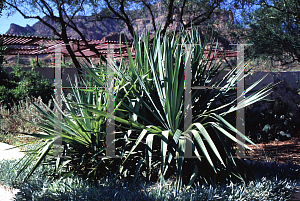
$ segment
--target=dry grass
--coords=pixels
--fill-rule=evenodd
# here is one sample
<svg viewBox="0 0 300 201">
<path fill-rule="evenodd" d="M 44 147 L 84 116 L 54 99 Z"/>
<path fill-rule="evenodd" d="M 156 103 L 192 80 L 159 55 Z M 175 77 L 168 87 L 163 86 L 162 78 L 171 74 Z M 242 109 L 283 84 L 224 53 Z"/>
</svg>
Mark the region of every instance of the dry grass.
<svg viewBox="0 0 300 201">
<path fill-rule="evenodd" d="M 42 121 L 32 114 L 41 116 L 38 110 L 30 103 L 30 99 L 28 98 L 24 101 L 20 101 L 18 106 L 13 106 L 10 110 L 0 104 L 0 128 L 1 130 L 0 141 L 16 146 L 20 144 L 36 141 L 38 138 L 30 137 L 22 137 L 27 135 L 20 133 L 37 133 L 39 130 L 39 128 L 21 119 L 25 119 L 31 122 L 40 122 Z M 41 104 L 41 100 L 37 98 L 32 98 L 33 102 L 47 112 L 47 109 Z M 51 102 L 47 105 L 50 106 Z"/>
</svg>

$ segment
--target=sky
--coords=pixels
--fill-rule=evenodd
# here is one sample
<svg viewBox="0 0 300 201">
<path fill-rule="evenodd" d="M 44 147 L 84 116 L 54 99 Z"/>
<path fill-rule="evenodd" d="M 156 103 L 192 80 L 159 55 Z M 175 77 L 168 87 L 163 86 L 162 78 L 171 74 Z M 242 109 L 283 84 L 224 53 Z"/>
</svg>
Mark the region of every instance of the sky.
<svg viewBox="0 0 300 201">
<path fill-rule="evenodd" d="M 14 14 L 14 15 L 7 18 L 6 15 L 7 11 L 4 11 L 2 17 L 0 19 L 0 34 L 5 34 L 8 30 L 10 28 L 10 24 L 13 23 L 19 25 L 23 27 L 25 27 L 27 24 L 31 26 L 37 22 L 38 22 L 38 20 L 32 19 L 24 19 L 22 15 L 18 13 Z"/>
<path fill-rule="evenodd" d="M 22 15 L 17 12 L 13 15 L 9 17 L 6 16 L 7 12 L 8 11 L 4 10 L 0 19 L 0 34 L 5 34 L 8 30 L 10 28 L 10 24 L 13 23 L 23 27 L 26 27 L 27 24 L 31 26 L 37 22 L 39 21 L 36 19 L 24 19 Z M 238 18 L 239 20 L 240 16 L 241 16 L 239 11 L 235 12 L 234 13 L 234 19 Z"/>
</svg>

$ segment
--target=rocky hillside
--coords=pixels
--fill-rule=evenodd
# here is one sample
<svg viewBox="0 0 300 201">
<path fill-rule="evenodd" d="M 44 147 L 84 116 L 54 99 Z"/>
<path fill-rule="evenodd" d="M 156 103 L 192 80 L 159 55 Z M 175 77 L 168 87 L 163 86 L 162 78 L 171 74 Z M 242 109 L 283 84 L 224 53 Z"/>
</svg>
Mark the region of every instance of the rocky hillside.
<svg viewBox="0 0 300 201">
<path fill-rule="evenodd" d="M 23 27 L 13 23 L 11 23 L 10 26 L 9 30 L 5 33 L 8 34 L 23 35 L 34 35 L 34 34 L 36 30 L 32 27 L 28 25 L 25 27 Z"/>
<path fill-rule="evenodd" d="M 89 22 L 87 21 L 87 17 L 83 16 L 77 16 L 74 21 L 78 27 L 78 28 L 83 34 L 87 39 L 93 39 L 100 40 L 107 35 L 112 32 L 121 32 L 122 28 L 116 20 L 104 20 L 100 22 Z M 54 36 L 54 35 L 51 29 L 43 24 L 42 22 L 38 22 L 31 26 L 27 25 L 26 27 L 22 27 L 18 25 L 14 24 L 10 24 L 10 29 L 5 33 L 7 34 L 26 35 L 35 36 L 39 36 L 50 37 Z M 69 38 L 80 38 L 80 36 L 73 30 L 68 27 L 67 31 Z M 57 24 L 53 21 L 49 20 L 45 17 L 42 19 L 48 22 L 54 27 L 58 30 L 58 28 Z"/>
</svg>

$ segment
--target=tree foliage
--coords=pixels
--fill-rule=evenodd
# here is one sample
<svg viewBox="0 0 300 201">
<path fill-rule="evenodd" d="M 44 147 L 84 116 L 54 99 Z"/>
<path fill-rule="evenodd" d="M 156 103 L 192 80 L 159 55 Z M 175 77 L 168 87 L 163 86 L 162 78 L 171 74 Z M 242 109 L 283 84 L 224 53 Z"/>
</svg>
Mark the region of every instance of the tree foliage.
<svg viewBox="0 0 300 201">
<path fill-rule="evenodd" d="M 280 61 L 282 65 L 284 65 L 295 62 L 300 61 L 300 33 L 299 29 L 300 25 L 300 2 L 293 0 L 282 0 L 274 1 L 272 0 L 272 4 L 262 0 L 261 3 L 261 7 L 252 13 L 248 15 L 246 20 L 250 27 L 251 28 L 249 32 L 246 37 L 248 42 L 254 45 L 246 50 L 246 55 L 251 58 L 256 58 L 262 55 L 270 56 L 272 60 L 276 61 Z"/>
<path fill-rule="evenodd" d="M 2 17 L 2 12 L 5 6 L 4 4 L 4 0 L 0 0 L 0 17 Z"/>
</svg>

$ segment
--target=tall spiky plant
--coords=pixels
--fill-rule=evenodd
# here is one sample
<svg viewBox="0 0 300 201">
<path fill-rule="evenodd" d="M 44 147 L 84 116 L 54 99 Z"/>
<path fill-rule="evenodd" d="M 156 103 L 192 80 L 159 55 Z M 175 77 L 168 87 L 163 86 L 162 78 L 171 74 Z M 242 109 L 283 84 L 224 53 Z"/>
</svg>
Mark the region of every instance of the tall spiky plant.
<svg viewBox="0 0 300 201">
<path fill-rule="evenodd" d="M 131 52 L 128 46 L 129 66 L 125 66 L 122 59 L 120 66 L 113 64 L 99 68 L 91 68 L 87 65 L 83 66 L 89 74 L 92 89 L 74 89 L 73 92 L 76 97 L 76 101 L 68 101 L 64 98 L 72 117 L 63 115 L 62 133 L 57 133 L 54 129 L 58 120 L 54 115 L 44 114 L 48 120 L 38 126 L 48 134 L 46 135 L 29 134 L 44 139 L 43 144 L 31 153 L 26 153 L 29 157 L 21 171 L 34 161 L 35 166 L 28 176 L 44 161 L 55 165 L 54 172 L 62 173 L 62 169 L 67 163 L 72 165 L 72 171 L 63 169 L 68 174 L 76 173 L 92 180 L 96 179 L 104 172 L 116 172 L 123 177 L 132 177 L 134 182 L 143 170 L 147 171 L 146 179 L 153 180 L 158 177 L 162 183 L 175 169 L 177 178 L 176 185 L 178 190 L 184 182 L 189 187 L 198 179 L 206 180 L 214 176 L 208 173 L 207 165 L 211 167 L 212 171 L 225 178 L 234 175 L 242 179 L 240 172 L 233 157 L 230 140 L 243 146 L 249 148 L 236 138 L 236 133 L 247 141 L 254 144 L 225 120 L 226 115 L 260 100 L 270 94 L 271 85 L 267 86 L 246 97 L 243 105 L 234 105 L 237 98 L 233 89 L 236 84 L 243 70 L 232 69 L 220 80 L 216 79 L 224 69 L 219 68 L 221 59 L 217 63 L 207 61 L 212 52 L 212 46 L 206 59 L 204 51 L 208 41 L 208 34 L 203 44 L 197 31 L 193 28 L 190 34 L 183 30 L 178 34 L 165 35 L 162 39 L 158 30 L 156 33 L 153 45 L 149 44 L 149 31 L 143 36 L 134 39 L 135 61 L 132 57 Z M 184 73 L 187 62 L 191 62 L 192 72 L 192 84 L 204 86 L 208 84 L 219 89 L 212 90 L 206 89 L 192 91 L 191 100 L 185 100 L 185 80 Z M 109 93 L 102 88 L 108 87 L 105 81 L 106 75 L 101 69 L 106 67 L 114 70 L 114 85 L 115 105 L 114 114 L 107 113 L 107 108 Z M 103 142 L 105 138 L 105 123 L 108 118 L 115 120 L 117 129 L 121 134 L 116 134 L 115 140 L 108 142 Z M 53 156 L 54 143 L 56 136 L 62 137 L 63 153 L 69 159 L 64 161 L 60 158 L 47 158 L 46 155 Z M 185 101 L 192 103 L 194 113 L 188 127 L 184 125 L 184 116 L 186 112 Z M 112 143 L 116 143 L 118 159 L 107 157 L 104 152 Z M 185 158 L 185 148 L 190 144 L 195 158 Z M 185 48 L 185 44 L 196 44 L 190 52 Z M 263 78 L 245 90 L 245 95 L 263 79 Z M 72 109 L 71 104 L 80 112 L 80 116 Z M 83 86 L 87 83 L 83 83 L 76 86 Z"/>
<path fill-rule="evenodd" d="M 24 178 L 23 182 L 27 181 L 39 165 L 49 165 L 54 168 L 44 174 L 52 175 L 52 179 L 58 179 L 61 177 L 67 177 L 73 174 L 80 176 L 87 179 L 92 182 L 107 174 L 107 168 L 112 172 L 114 168 L 118 167 L 119 160 L 113 160 L 105 156 L 105 151 L 113 142 L 106 143 L 106 118 L 100 115 L 88 111 L 81 107 L 82 104 L 90 105 L 98 111 L 106 111 L 107 107 L 107 96 L 105 90 L 105 69 L 101 68 L 99 71 L 101 75 L 98 76 L 97 83 L 91 80 L 84 83 L 78 82 L 75 76 L 75 85 L 78 88 L 72 88 L 73 95 L 75 100 L 71 98 L 67 99 L 62 93 L 62 103 L 66 104 L 66 110 L 68 114 L 64 113 L 60 110 L 56 100 L 53 98 L 56 107 L 62 116 L 61 133 L 57 130 L 60 120 L 45 104 L 44 106 L 51 112 L 49 114 L 41 108 L 32 102 L 39 111 L 43 115 L 44 119 L 34 113 L 34 115 L 42 121 L 36 124 L 23 119 L 25 121 L 34 124 L 42 130 L 44 134 L 26 133 L 22 133 L 35 137 L 40 138 L 40 143 L 34 149 L 26 151 L 25 155 L 18 163 L 22 163 L 22 167 L 19 171 L 17 178 L 30 164 L 35 163 L 30 172 Z M 55 152 L 57 148 L 61 148 L 61 154 L 57 158 Z M 61 141 L 61 145 L 57 145 L 58 136 Z M 17 147 L 27 146 L 25 144 Z M 98 161 L 98 156 L 102 158 Z"/>
<path fill-rule="evenodd" d="M 129 63 L 128 67 L 121 62 L 121 66 L 113 65 L 109 66 L 117 74 L 116 83 L 123 83 L 123 90 L 129 95 L 120 103 L 123 109 L 122 114 L 117 112 L 115 119 L 121 126 L 135 132 L 138 136 L 132 140 L 134 144 L 123 161 L 124 166 L 132 165 L 125 162 L 130 158 L 136 158 L 136 171 L 133 176 L 135 181 L 139 171 L 146 167 L 148 174 L 148 178 L 155 175 L 150 175 L 153 168 L 160 165 L 159 176 L 160 180 L 164 181 L 168 169 L 172 161 L 176 161 L 177 183 L 178 190 L 182 186 L 183 172 L 190 178 L 187 183 L 190 188 L 197 177 L 199 170 L 208 163 L 215 173 L 220 172 L 222 167 L 230 170 L 227 175 L 233 174 L 242 179 L 233 156 L 232 150 L 226 138 L 240 144 L 246 148 L 251 149 L 235 137 L 236 133 L 247 141 L 253 143 L 224 119 L 226 115 L 240 109 L 242 105 L 234 105 L 237 99 L 236 92 L 233 88 L 239 80 L 244 69 L 235 68 L 230 71 L 220 80 L 215 79 L 224 69 L 219 68 L 221 59 L 217 63 L 207 61 L 212 52 L 212 45 L 206 60 L 204 56 L 204 51 L 207 44 L 207 34 L 203 45 L 197 30 L 193 29 L 190 34 L 184 31 L 177 35 L 166 35 L 161 42 L 160 31 L 156 34 L 151 48 L 149 42 L 149 31 L 143 36 L 135 38 L 134 42 L 135 54 L 135 61 L 132 57 L 128 47 Z M 187 62 L 191 62 L 193 79 L 192 80 L 193 85 L 206 86 L 209 82 L 212 87 L 221 88 L 213 90 L 193 90 L 191 96 L 193 100 L 186 100 L 194 105 L 194 114 L 188 128 L 184 129 L 184 117 L 186 110 L 184 106 L 185 83 L 184 70 Z M 245 98 L 243 108 L 262 99 L 270 94 L 271 85 L 268 85 Z M 192 173 L 186 173 L 182 166 L 187 161 L 184 157 L 187 144 L 191 144 L 196 159 L 190 160 L 188 166 L 193 166 Z M 133 152 L 144 147 L 147 154 L 139 155 Z M 185 44 L 196 44 L 189 53 L 185 48 Z M 246 94 L 263 79 L 262 78 L 247 89 Z M 105 113 L 92 109 L 86 109 L 107 117 Z M 98 78 L 88 67 L 87 70 L 93 78 Z M 186 53 L 190 55 L 191 60 L 186 60 Z M 159 153 L 158 157 L 152 154 Z"/>
</svg>

